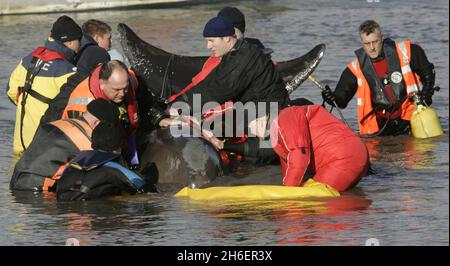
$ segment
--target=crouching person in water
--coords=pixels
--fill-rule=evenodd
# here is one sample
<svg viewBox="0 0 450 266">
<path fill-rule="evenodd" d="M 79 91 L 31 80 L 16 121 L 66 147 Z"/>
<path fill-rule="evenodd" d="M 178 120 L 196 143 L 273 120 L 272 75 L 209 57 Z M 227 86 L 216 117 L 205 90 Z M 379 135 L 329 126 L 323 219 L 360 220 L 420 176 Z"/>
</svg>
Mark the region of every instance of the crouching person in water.
<svg viewBox="0 0 450 266">
<path fill-rule="evenodd" d="M 44 124 L 39 127 L 30 145 L 15 166 L 13 174 L 10 183 L 10 190 L 17 190 L 46 191 L 54 191 L 55 186 L 60 177 L 65 165 L 81 151 L 91 149 L 91 140 L 92 130 L 102 121 L 106 121 L 112 123 L 119 123 L 119 111 L 117 107 L 103 99 L 97 99 L 89 103 L 85 112 L 78 118 L 59 120 Z"/>
<path fill-rule="evenodd" d="M 282 110 L 272 124 L 270 132 L 272 147 L 280 158 L 283 175 L 283 184 L 289 186 L 300 186 L 306 181 L 305 174 L 307 170 L 312 173 L 314 181 L 326 184 L 341 192 L 355 186 L 368 171 L 370 163 L 367 148 L 355 132 L 321 106 L 310 105 L 306 106 L 292 106 Z"/>
<path fill-rule="evenodd" d="M 102 122 L 93 130 L 92 137 L 92 150 L 82 151 L 70 162 L 64 171 L 56 187 L 57 199 L 66 201 L 85 200 L 93 199 L 101 197 L 118 195 L 123 194 L 133 194 L 145 192 L 156 192 L 152 178 L 157 178 L 157 176 L 151 176 L 146 178 L 132 171 L 125 167 L 125 162 L 121 156 L 121 148 L 124 137 L 119 129 L 112 124 L 106 122 Z"/>
<path fill-rule="evenodd" d="M 352 130 L 321 106 L 312 105 L 304 106 L 291 106 L 282 110 L 272 123 L 270 129 L 270 136 L 271 146 L 280 159 L 283 176 L 283 185 L 290 186 L 302 186 L 307 179 L 312 176 L 315 181 L 326 184 L 341 192 L 355 186 L 368 171 L 370 165 L 369 156 L 366 146 Z M 250 132 L 261 139 L 265 137 L 268 120 L 266 115 L 253 121 L 249 125 Z M 220 149 L 224 145 L 214 145 L 217 141 L 212 141 L 213 145 Z M 263 149 L 260 144 L 259 150 Z"/>
</svg>

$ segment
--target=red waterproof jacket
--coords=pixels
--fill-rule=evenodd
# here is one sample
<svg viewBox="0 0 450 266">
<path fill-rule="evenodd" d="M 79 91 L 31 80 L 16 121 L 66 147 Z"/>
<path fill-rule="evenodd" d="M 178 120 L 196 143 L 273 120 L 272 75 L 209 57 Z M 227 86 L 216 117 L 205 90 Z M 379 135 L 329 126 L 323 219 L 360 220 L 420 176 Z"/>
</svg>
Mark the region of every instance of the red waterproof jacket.
<svg viewBox="0 0 450 266">
<path fill-rule="evenodd" d="M 280 158 L 283 174 L 283 184 L 289 186 L 299 186 L 304 182 L 303 178 L 307 170 L 314 172 L 314 180 L 326 183 L 341 191 L 358 181 L 367 170 L 369 162 L 367 150 L 364 144 L 352 129 L 347 126 L 321 106 L 311 105 L 307 106 L 294 106 L 283 109 L 271 127 L 271 136 L 272 146 Z"/>
</svg>

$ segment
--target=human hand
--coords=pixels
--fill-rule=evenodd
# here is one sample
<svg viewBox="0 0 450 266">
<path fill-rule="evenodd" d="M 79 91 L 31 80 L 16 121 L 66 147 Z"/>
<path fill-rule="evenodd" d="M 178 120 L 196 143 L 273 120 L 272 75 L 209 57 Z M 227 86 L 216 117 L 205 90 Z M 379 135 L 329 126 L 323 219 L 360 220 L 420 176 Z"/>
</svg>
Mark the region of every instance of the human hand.
<svg viewBox="0 0 450 266">
<path fill-rule="evenodd" d="M 422 101 L 428 106 L 432 104 L 432 96 L 434 95 L 434 91 L 439 91 L 440 89 L 440 87 L 436 87 L 432 88 L 428 87 L 424 87 L 420 92 L 419 94 Z"/>
<path fill-rule="evenodd" d="M 212 131 L 204 129 L 201 129 L 201 137 L 209 142 L 218 150 L 219 150 L 223 149 L 224 145 L 224 139 L 223 141 L 217 138 Z"/>
<path fill-rule="evenodd" d="M 185 126 L 188 125 L 184 122 L 179 120 L 180 119 L 172 118 L 164 118 L 159 122 L 159 126 L 162 128 L 167 128 L 173 126 Z"/>
<path fill-rule="evenodd" d="M 179 114 L 177 109 L 173 108 L 169 108 L 169 114 L 172 116 L 178 116 L 181 114 Z"/>
<path fill-rule="evenodd" d="M 335 99 L 334 94 L 331 90 L 331 88 L 327 85 L 325 85 L 325 89 L 322 92 L 322 97 L 324 101 L 333 106 L 334 106 L 334 103 Z"/>
</svg>

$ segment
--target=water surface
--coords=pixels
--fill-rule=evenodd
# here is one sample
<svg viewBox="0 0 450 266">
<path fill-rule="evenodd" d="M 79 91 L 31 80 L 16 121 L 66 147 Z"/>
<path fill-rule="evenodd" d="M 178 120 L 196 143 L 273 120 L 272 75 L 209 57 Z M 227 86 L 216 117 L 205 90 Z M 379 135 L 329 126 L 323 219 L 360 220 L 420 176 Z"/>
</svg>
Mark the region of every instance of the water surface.
<svg viewBox="0 0 450 266">
<path fill-rule="evenodd" d="M 8 187 L 14 163 L 11 152 L 15 113 L 15 108 L 6 97 L 4 89 L 10 74 L 20 59 L 45 40 L 53 22 L 60 14 L 0 17 L 0 87 L 3 95 L 0 99 L 0 210 L 0 245 L 63 245 L 67 238 L 76 237 L 84 245 L 363 245 L 368 238 L 377 238 L 382 245 L 449 245 L 449 154 L 448 149 L 449 53 L 449 5 L 447 0 L 417 1 L 381 0 L 377 3 L 362 0 L 322 1 L 262 1 L 252 0 L 231 2 L 243 11 L 247 18 L 247 36 L 260 38 L 266 46 L 275 50 L 274 59 L 279 61 L 301 56 L 319 43 L 327 44 L 326 55 L 314 75 L 334 88 L 345 65 L 353 59 L 353 51 L 359 47 L 358 27 L 361 22 L 370 18 L 380 22 L 385 35 L 397 39 L 409 38 L 423 47 L 430 61 L 435 64 L 437 73 L 436 84 L 443 88 L 435 95 L 433 107 L 439 114 L 446 135 L 437 138 L 422 140 L 405 137 L 390 137 L 367 140 L 376 174 L 364 178 L 358 187 L 344 194 L 341 198 L 310 201 L 278 201 L 200 204 L 174 198 L 171 194 L 145 195 L 75 203 L 57 203 L 53 197 L 26 193 L 11 193 Z M 126 23 L 145 40 L 173 53 L 189 55 L 208 55 L 201 33 L 205 24 L 224 4 L 207 4 L 198 6 L 167 9 L 96 12 L 70 14 L 80 24 L 91 18 L 102 19 L 115 28 L 119 22 Z M 320 91 L 310 83 L 306 82 L 293 94 L 321 103 Z M 356 129 L 356 103 L 354 99 L 343 112 L 351 127 Z M 113 46 L 119 50 L 118 36 L 114 35 Z"/>
</svg>

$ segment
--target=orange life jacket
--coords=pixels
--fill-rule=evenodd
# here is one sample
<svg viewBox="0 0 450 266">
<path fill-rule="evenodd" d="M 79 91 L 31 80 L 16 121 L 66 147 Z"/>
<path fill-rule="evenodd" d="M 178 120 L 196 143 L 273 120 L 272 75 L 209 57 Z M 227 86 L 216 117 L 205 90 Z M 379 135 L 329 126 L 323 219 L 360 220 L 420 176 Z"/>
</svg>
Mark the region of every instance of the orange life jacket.
<svg viewBox="0 0 450 266">
<path fill-rule="evenodd" d="M 375 113 L 370 114 L 373 110 L 371 96 L 371 89 L 361 69 L 360 64 L 358 59 L 355 60 L 347 66 L 356 78 L 358 86 L 357 91 L 357 102 L 358 124 L 361 135 L 373 134 L 378 132 L 379 128 Z M 410 40 L 406 40 L 402 42 L 396 42 L 396 49 L 399 60 L 404 83 L 407 91 L 407 95 L 411 95 L 420 91 L 422 87 L 419 76 L 411 70 L 410 64 L 411 60 L 411 51 Z M 410 120 L 415 105 L 407 97 L 400 106 L 402 111 L 400 117 L 404 120 Z"/>
<path fill-rule="evenodd" d="M 59 120 L 51 122 L 51 124 L 61 130 L 72 142 L 80 151 L 87 150 L 92 150 L 91 145 L 92 128 L 85 122 L 81 120 L 75 119 L 67 119 L 63 120 Z M 52 177 L 46 177 L 44 181 L 43 187 L 43 191 L 48 191 L 52 187 L 53 187 L 56 181 L 59 180 L 65 168 L 69 162 L 66 163 L 58 168 L 58 169 Z"/>
<path fill-rule="evenodd" d="M 80 115 L 87 110 L 87 105 L 93 100 L 97 98 L 103 98 L 108 101 L 111 100 L 100 91 L 102 89 L 97 89 L 97 94 L 93 86 L 99 86 L 99 73 L 101 66 L 98 66 L 89 77 L 82 81 L 72 92 L 69 98 L 68 103 L 63 112 L 62 119 L 66 119 L 74 116 L 69 114 L 72 112 L 76 113 L 75 117 Z M 139 123 L 138 108 L 136 97 L 135 95 L 138 84 L 135 74 L 132 70 L 128 70 L 131 80 L 128 92 L 125 97 L 125 100 L 128 117 L 130 121 L 131 132 L 137 129 Z"/>
</svg>

